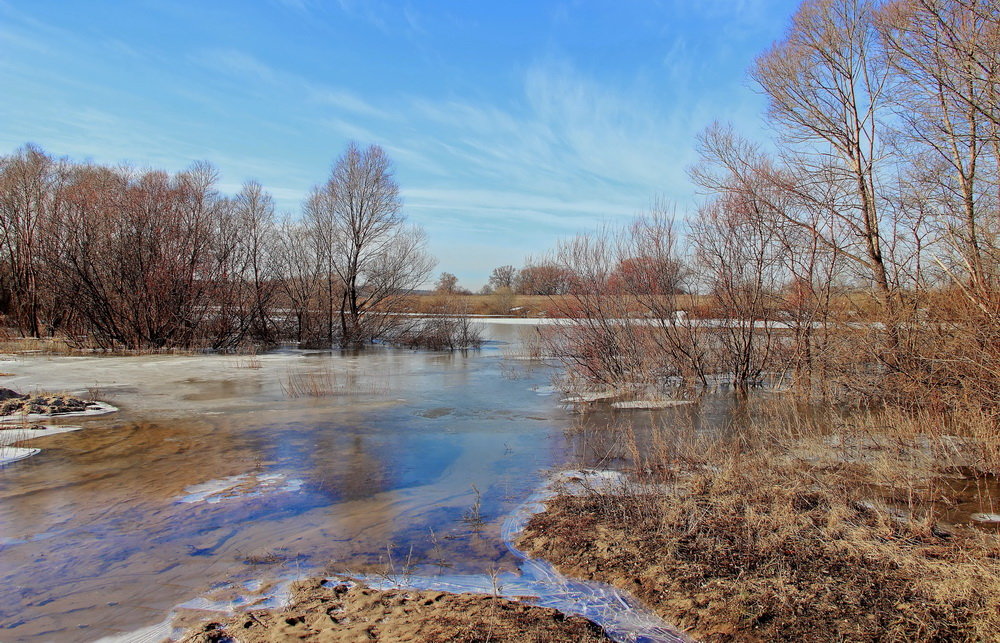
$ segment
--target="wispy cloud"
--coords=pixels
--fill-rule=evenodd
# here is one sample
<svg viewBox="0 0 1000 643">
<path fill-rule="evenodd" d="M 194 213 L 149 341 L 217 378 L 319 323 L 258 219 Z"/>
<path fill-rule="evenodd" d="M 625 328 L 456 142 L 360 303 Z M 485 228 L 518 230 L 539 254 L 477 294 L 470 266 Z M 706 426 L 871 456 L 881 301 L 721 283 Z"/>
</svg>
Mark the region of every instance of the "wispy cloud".
<svg viewBox="0 0 1000 643">
<path fill-rule="evenodd" d="M 245 52 L 229 48 L 231 49 L 208 49 L 201 52 L 194 60 L 223 73 L 267 83 L 274 83 L 278 78 L 278 73 L 270 66 L 262 62 L 253 56 Z"/>
<path fill-rule="evenodd" d="M 0 82 L 10 93 L 0 104 L 0 145 L 10 148 L 34 140 L 58 153 L 110 163 L 128 159 L 177 171 L 195 159 L 209 159 L 223 171 L 223 189 L 237 188 L 245 178 L 258 179 L 275 194 L 280 209 L 296 212 L 310 185 L 322 181 L 347 139 L 382 145 L 394 160 L 410 216 L 430 230 L 434 247 L 468 264 L 466 247 L 536 255 L 561 235 L 634 216 L 659 194 L 684 209 L 696 199 L 685 170 L 694 160 L 693 137 L 713 119 L 755 121 L 760 100 L 736 84 L 750 58 L 746 47 L 775 16 L 769 0 L 656 1 L 641 10 L 586 8 L 576 0 L 515 9 L 491 3 L 461 3 L 432 10 L 408 0 L 276 0 L 246 7 L 208 6 L 188 0 L 152 0 L 141 10 L 122 9 L 112 18 L 79 26 L 80 15 L 0 0 Z M 636 28 L 636 39 L 608 35 L 603 18 Z M 225 24 L 238 11 L 242 28 L 214 38 L 212 28 Z M 184 38 L 149 39 L 135 34 L 184 33 Z M 737 69 L 719 83 L 716 68 Z M 527 14 L 544 24 L 523 24 Z"/>
<path fill-rule="evenodd" d="M 521 98 L 505 109 L 494 104 L 415 98 L 410 102 L 412 118 L 426 122 L 431 133 L 446 127 L 449 134 L 445 142 L 429 136 L 406 141 L 409 148 L 419 148 L 442 167 L 455 168 L 450 175 L 427 178 L 434 187 L 407 190 L 412 207 L 428 209 L 466 207 L 511 228 L 531 219 L 554 228 L 568 229 L 583 224 L 590 227 L 602 219 L 634 216 L 653 195 L 672 192 L 675 199 L 685 198 L 689 193 L 684 167 L 692 160 L 689 153 L 698 122 L 661 109 L 639 90 L 610 86 L 582 74 L 566 61 L 543 60 L 524 72 Z"/>
</svg>

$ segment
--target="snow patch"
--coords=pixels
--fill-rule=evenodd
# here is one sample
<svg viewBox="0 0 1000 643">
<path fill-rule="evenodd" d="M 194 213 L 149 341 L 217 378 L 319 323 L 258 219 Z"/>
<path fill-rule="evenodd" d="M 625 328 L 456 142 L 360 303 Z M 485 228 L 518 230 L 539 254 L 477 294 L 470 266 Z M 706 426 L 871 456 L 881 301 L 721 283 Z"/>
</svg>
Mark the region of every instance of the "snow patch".
<svg viewBox="0 0 1000 643">
<path fill-rule="evenodd" d="M 40 452 L 40 449 L 34 448 L 25 448 L 5 446 L 0 446 L 0 466 L 12 463 L 32 456 Z"/>
<path fill-rule="evenodd" d="M 611 404 L 612 408 L 618 409 L 645 410 L 670 408 L 694 404 L 693 400 L 638 400 L 634 401 L 615 402 Z"/>
</svg>

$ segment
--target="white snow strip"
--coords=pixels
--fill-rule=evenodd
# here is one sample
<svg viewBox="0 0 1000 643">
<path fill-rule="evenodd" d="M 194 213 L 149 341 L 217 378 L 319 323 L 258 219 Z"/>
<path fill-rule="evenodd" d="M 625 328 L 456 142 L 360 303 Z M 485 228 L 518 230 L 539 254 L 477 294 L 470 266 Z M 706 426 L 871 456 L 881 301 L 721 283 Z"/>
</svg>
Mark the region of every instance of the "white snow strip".
<svg viewBox="0 0 1000 643">
<path fill-rule="evenodd" d="M 602 391 L 604 392 L 585 392 L 575 396 L 566 397 L 561 400 L 564 403 L 589 403 L 614 398 L 620 395 L 618 392 Z"/>
<path fill-rule="evenodd" d="M 659 409 L 670 408 L 694 404 L 693 400 L 640 400 L 634 401 L 615 402 L 610 405 L 614 408 L 619 409 L 641 410 L 646 409 Z"/>
<path fill-rule="evenodd" d="M 15 462 L 39 453 L 41 449 L 33 448 L 25 448 L 5 446 L 0 446 L 0 466 Z"/>
<path fill-rule="evenodd" d="M 22 441 L 80 430 L 84 427 L 78 426 L 65 426 L 55 425 L 33 426 L 6 426 L 0 425 L 0 446 L 8 446 Z"/>
</svg>

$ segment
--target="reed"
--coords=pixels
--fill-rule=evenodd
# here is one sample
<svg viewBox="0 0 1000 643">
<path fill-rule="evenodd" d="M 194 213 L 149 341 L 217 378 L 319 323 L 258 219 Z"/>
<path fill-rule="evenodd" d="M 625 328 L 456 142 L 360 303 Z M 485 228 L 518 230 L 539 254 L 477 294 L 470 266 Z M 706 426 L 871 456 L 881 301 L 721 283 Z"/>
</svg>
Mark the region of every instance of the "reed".
<svg viewBox="0 0 1000 643">
<path fill-rule="evenodd" d="M 646 437 L 626 426 L 620 430 L 622 448 L 634 465 L 633 482 L 625 489 L 558 498 L 529 525 L 521 545 L 529 552 L 551 559 L 566 572 L 603 580 L 634 592 L 665 617 L 703 640 L 992 640 L 1000 629 L 1000 569 L 994 564 L 1000 548 L 996 530 L 988 525 L 973 526 L 957 509 L 971 500 L 985 513 L 996 505 L 996 452 L 1000 446 L 996 418 L 988 412 L 958 411 L 946 415 L 925 410 L 913 414 L 892 408 L 819 416 L 791 403 L 771 401 L 754 408 L 745 425 L 727 435 L 706 436 L 685 428 L 678 432 L 665 427 Z"/>
</svg>

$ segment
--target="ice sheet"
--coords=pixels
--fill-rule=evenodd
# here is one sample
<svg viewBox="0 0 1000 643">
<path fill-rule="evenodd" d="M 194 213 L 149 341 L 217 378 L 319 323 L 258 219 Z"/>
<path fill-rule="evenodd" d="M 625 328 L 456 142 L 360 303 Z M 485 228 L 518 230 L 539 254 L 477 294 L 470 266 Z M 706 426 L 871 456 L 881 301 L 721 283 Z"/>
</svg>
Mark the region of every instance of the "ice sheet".
<svg viewBox="0 0 1000 643">
<path fill-rule="evenodd" d="M 34 455 L 41 451 L 36 448 L 25 448 L 5 446 L 0 446 L 0 466 L 12 463 Z"/>
<path fill-rule="evenodd" d="M 694 404 L 693 400 L 638 400 L 632 401 L 615 402 L 611 404 L 612 408 L 624 410 L 645 410 L 670 408 Z"/>
<path fill-rule="evenodd" d="M 268 493 L 280 493 L 297 491 L 303 486 L 303 481 L 296 478 L 289 478 L 282 474 L 243 474 L 190 486 L 185 489 L 185 495 L 176 500 L 180 503 L 193 503 L 202 502 L 213 504 L 236 498 L 256 497 Z"/>
</svg>

